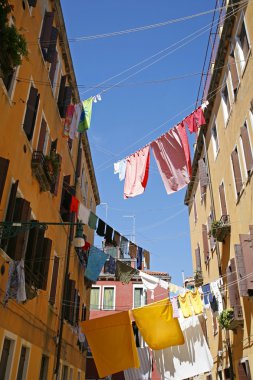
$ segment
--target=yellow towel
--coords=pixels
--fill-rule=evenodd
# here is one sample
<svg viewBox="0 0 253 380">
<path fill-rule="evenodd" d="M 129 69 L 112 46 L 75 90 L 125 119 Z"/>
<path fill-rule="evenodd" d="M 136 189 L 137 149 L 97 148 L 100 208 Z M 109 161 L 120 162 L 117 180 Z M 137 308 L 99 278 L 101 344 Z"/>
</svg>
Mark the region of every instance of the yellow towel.
<svg viewBox="0 0 253 380">
<path fill-rule="evenodd" d="M 190 293 L 191 292 L 187 291 L 184 296 L 180 295 L 179 294 L 178 298 L 180 305 L 181 310 L 184 317 L 186 318 L 193 315 L 190 299 Z"/>
<path fill-rule="evenodd" d="M 87 321 L 81 322 L 81 328 L 84 333 L 85 334 L 95 362 L 100 378 L 131 368 L 138 368 L 140 365 L 132 328 L 129 311 L 125 311 L 104 317 L 94 319 Z"/>
<path fill-rule="evenodd" d="M 200 293 L 199 292 L 197 288 L 196 291 L 192 291 L 190 294 L 190 300 L 194 309 L 194 313 L 197 314 L 203 313 L 203 306 Z"/>
<path fill-rule="evenodd" d="M 163 349 L 171 346 L 184 344 L 184 338 L 177 318 L 173 318 L 173 312 L 171 303 L 169 299 L 165 299 L 146 306 L 132 310 L 132 312 L 139 330 L 142 336 L 150 348 L 156 350 Z"/>
</svg>

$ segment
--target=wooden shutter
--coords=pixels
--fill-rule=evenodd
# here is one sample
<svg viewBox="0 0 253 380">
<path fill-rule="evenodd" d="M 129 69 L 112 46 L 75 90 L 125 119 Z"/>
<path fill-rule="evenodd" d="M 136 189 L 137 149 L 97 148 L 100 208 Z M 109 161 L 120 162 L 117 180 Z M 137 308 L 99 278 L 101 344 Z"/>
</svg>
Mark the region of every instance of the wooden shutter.
<svg viewBox="0 0 253 380">
<path fill-rule="evenodd" d="M 36 7 L 37 1 L 38 0 L 28 0 L 28 3 L 30 7 Z"/>
<path fill-rule="evenodd" d="M 45 121 L 43 117 L 42 119 L 40 131 L 39 138 L 38 142 L 37 151 L 43 152 L 44 145 L 45 141 L 45 139 L 47 127 L 46 121 Z"/>
<path fill-rule="evenodd" d="M 238 363 L 238 379 L 241 380 L 251 380 L 251 378 L 250 374 L 247 374 L 246 366 L 245 362 L 243 363 Z"/>
<path fill-rule="evenodd" d="M 231 307 L 240 306 L 240 299 L 237 282 L 236 268 L 235 264 L 235 260 L 233 257 L 230 261 L 230 264 L 227 268 L 227 285 L 229 294 L 230 302 Z"/>
<path fill-rule="evenodd" d="M 74 312 L 75 298 L 75 281 L 73 280 L 69 280 L 69 289 L 67 301 L 68 314 L 68 318 L 67 318 L 70 323 L 73 323 Z"/>
<path fill-rule="evenodd" d="M 246 275 L 245 265 L 242 251 L 241 246 L 242 245 L 236 244 L 234 245 L 235 253 L 235 261 L 237 270 L 238 278 L 238 282 L 239 292 L 241 297 L 246 297 L 248 296 L 248 292 L 247 281 L 245 277 Z"/>
<path fill-rule="evenodd" d="M 236 187 L 236 191 L 238 195 L 239 195 L 243 185 L 242 180 L 241 172 L 240 167 L 238 154 L 237 150 L 234 150 L 231 155 L 233 168 L 234 172 L 235 183 Z"/>
<path fill-rule="evenodd" d="M 71 103 L 72 92 L 72 88 L 70 86 L 66 86 L 64 90 L 64 94 L 63 103 L 60 114 L 62 118 L 65 118 L 68 105 Z"/>
<path fill-rule="evenodd" d="M 2 197 L 6 180 L 9 164 L 9 160 L 2 157 L 0 157 L 0 203 L 2 198 Z"/>
<path fill-rule="evenodd" d="M 227 215 L 227 209 L 226 204 L 225 193 L 224 184 L 222 183 L 219 187 L 220 202 L 221 206 L 222 215 Z"/>
<path fill-rule="evenodd" d="M 234 93 L 236 92 L 239 83 L 239 79 L 238 75 L 235 61 L 234 52 L 230 55 L 229 54 L 228 61 L 229 65 L 231 74 L 232 82 Z"/>
<path fill-rule="evenodd" d="M 80 306 L 80 296 L 77 294 L 76 310 L 75 319 L 74 323 L 78 324 L 79 320 Z M 78 294 L 78 291 L 77 292 Z"/>
<path fill-rule="evenodd" d="M 52 278 L 50 294 L 49 302 L 53 305 L 55 302 L 56 295 L 57 283 L 58 276 L 59 264 L 59 259 L 56 255 L 54 258 L 54 262 Z"/>
<path fill-rule="evenodd" d="M 36 246 L 34 259 L 33 266 L 33 274 L 36 281 L 36 284 L 39 289 L 41 288 L 43 280 L 41 276 L 41 273 L 40 268 L 42 264 L 43 260 L 43 246 L 44 240 L 45 230 L 41 229 L 39 229 L 37 238 L 37 242 Z"/>
<path fill-rule="evenodd" d="M 0 368 L 0 373 L 3 379 L 5 379 L 6 371 L 6 370 L 8 366 L 8 360 L 10 353 L 11 344 L 11 340 L 5 337 L 4 342 L 1 355 Z"/>
<path fill-rule="evenodd" d="M 7 221 L 9 222 L 13 220 L 14 211 L 15 207 L 17 191 L 19 182 L 18 179 L 16 182 L 12 184 L 9 200 L 8 205 L 7 211 L 5 219 L 5 221 Z"/>
<path fill-rule="evenodd" d="M 207 173 L 206 166 L 204 159 L 200 159 L 198 162 L 199 173 L 200 185 L 202 187 L 206 187 L 208 185 L 209 181 Z"/>
<path fill-rule="evenodd" d="M 34 262 L 36 256 L 36 252 L 37 242 L 39 234 L 39 226 L 36 226 L 29 231 L 29 235 L 26 249 L 25 258 L 25 277 L 26 283 L 31 284 L 33 274 Z"/>
<path fill-rule="evenodd" d="M 195 250 L 195 255 L 196 265 L 196 269 L 197 271 L 201 271 L 201 261 L 200 250 L 199 245 Z"/>
<path fill-rule="evenodd" d="M 17 232 L 19 233 L 15 236 L 9 239 L 7 250 L 7 253 L 12 259 L 17 260 L 21 260 L 21 259 L 24 255 L 24 251 L 26 244 L 28 236 L 29 231 L 27 228 L 27 231 L 21 232 Z M 15 222 L 26 222 L 30 220 L 30 216 L 31 212 L 30 203 L 24 199 L 20 198 L 17 198 L 16 200 L 13 218 L 14 223 Z"/>
<path fill-rule="evenodd" d="M 45 14 L 42 27 L 40 39 L 40 43 L 42 48 L 47 48 L 50 46 L 50 42 L 51 32 L 53 24 L 54 16 L 54 12 L 45 12 Z"/>
<path fill-rule="evenodd" d="M 82 155 L 82 148 L 80 147 L 79 146 L 77 158 L 76 173 L 76 177 L 79 178 L 80 176 L 81 169 Z"/>
<path fill-rule="evenodd" d="M 246 277 L 247 289 L 253 291 L 253 245 L 250 234 L 241 234 L 239 236 L 240 238 L 240 242 L 242 250 L 244 264 L 245 266 Z"/>
<path fill-rule="evenodd" d="M 82 314 L 81 321 L 85 321 L 86 319 L 86 307 L 83 303 L 82 306 Z"/>
<path fill-rule="evenodd" d="M 62 111 L 64 103 L 64 95 L 65 91 L 66 77 L 67 79 L 66 75 L 62 75 L 60 85 L 58 97 L 58 102 L 57 102 L 60 115 L 62 118 Z"/>
<path fill-rule="evenodd" d="M 39 98 L 38 90 L 32 86 L 31 85 L 29 96 L 27 103 L 26 111 L 23 128 L 26 134 L 29 141 L 32 139 L 34 126 L 37 110 Z"/>
<path fill-rule="evenodd" d="M 210 247 L 212 251 L 215 247 L 216 243 L 214 238 L 211 233 L 209 238 L 210 242 Z M 212 217 L 210 216 L 208 216 L 208 230 L 210 233 L 211 229 L 212 221 Z"/>
<path fill-rule="evenodd" d="M 207 226 L 204 224 L 202 224 L 202 232 L 203 244 L 204 256 L 205 262 L 207 265 L 209 258 L 209 250 L 208 241 Z"/>
<path fill-rule="evenodd" d="M 250 173 L 253 167 L 253 158 L 250 143 L 249 137 L 248 130 L 246 123 L 241 127 L 241 135 L 243 146 L 244 151 L 245 159 L 246 164 L 247 172 Z"/>
<path fill-rule="evenodd" d="M 250 225 L 249 227 L 250 233 L 252 243 L 253 245 L 253 225 Z"/>
<path fill-rule="evenodd" d="M 46 290 L 47 288 L 48 273 L 49 267 L 50 259 L 52 244 L 52 240 L 48 238 L 44 238 L 43 245 L 43 251 L 41 264 L 40 269 L 41 278 L 42 280 L 41 285 L 41 289 Z"/>
<path fill-rule="evenodd" d="M 24 369 L 25 360 L 26 356 L 26 351 L 28 349 L 24 346 L 22 346 L 20 355 L 18 371 L 16 380 L 21 380 L 23 379 Z"/>
<path fill-rule="evenodd" d="M 59 168 L 57 176 L 55 180 L 55 182 L 54 186 L 52 190 L 52 193 L 56 196 L 58 192 L 60 178 L 61 172 L 61 168 L 62 158 L 58 153 L 59 163 Z"/>
<path fill-rule="evenodd" d="M 47 53 L 46 58 L 46 60 L 50 63 L 52 63 L 55 55 L 57 41 L 58 35 L 58 29 L 54 27 L 52 27 L 51 32 L 50 38 L 50 42 Z"/>
<path fill-rule="evenodd" d="M 194 221 L 196 224 L 197 220 L 197 211 L 196 200 L 196 196 L 194 193 L 193 199 L 194 213 Z"/>
<path fill-rule="evenodd" d="M 57 64 L 58 60 L 58 54 L 56 50 L 55 50 L 53 55 L 52 62 L 50 67 L 49 76 L 52 87 L 54 84 L 54 78 Z"/>
</svg>

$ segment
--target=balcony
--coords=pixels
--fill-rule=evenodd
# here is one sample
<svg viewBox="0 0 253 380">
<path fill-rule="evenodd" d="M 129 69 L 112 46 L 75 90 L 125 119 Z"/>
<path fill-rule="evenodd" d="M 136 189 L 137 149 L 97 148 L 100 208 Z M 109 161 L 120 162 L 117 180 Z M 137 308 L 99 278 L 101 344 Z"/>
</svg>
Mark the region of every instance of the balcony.
<svg viewBox="0 0 253 380">
<path fill-rule="evenodd" d="M 38 151 L 34 151 L 32 156 L 32 160 L 31 164 L 32 168 L 32 172 L 38 181 L 42 192 L 51 191 L 54 187 L 60 168 L 60 159 L 58 153 L 51 153 L 50 156 L 44 156 L 43 152 Z"/>
<path fill-rule="evenodd" d="M 230 234 L 231 228 L 230 218 L 229 215 L 222 215 L 219 221 L 213 221 L 212 225 L 211 226 L 211 230 L 210 232 L 211 234 L 217 241 L 222 242 L 224 241 L 226 237 Z"/>
<path fill-rule="evenodd" d="M 244 323 L 243 313 L 242 311 L 242 307 L 239 305 L 237 305 L 233 307 L 233 317 L 230 322 L 229 326 L 229 330 L 235 330 L 239 327 L 243 327 Z"/>
</svg>

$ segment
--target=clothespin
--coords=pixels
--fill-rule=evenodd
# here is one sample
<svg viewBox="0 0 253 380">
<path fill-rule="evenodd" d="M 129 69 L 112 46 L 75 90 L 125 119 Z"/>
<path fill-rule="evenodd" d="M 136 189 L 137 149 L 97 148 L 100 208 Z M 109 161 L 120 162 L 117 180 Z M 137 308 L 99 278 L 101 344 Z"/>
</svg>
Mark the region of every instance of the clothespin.
<svg viewBox="0 0 253 380">
<path fill-rule="evenodd" d="M 207 107 L 209 103 L 207 100 L 203 102 L 201 106 L 201 107 L 203 111 L 206 107 L 207 109 Z"/>
</svg>

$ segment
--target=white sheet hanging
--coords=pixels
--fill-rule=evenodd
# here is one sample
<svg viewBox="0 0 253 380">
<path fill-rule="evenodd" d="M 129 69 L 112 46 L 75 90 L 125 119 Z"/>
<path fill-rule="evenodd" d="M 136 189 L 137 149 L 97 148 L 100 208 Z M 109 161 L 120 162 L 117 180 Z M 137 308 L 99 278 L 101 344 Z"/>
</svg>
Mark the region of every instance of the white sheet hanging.
<svg viewBox="0 0 253 380">
<path fill-rule="evenodd" d="M 141 348 L 137 348 L 140 362 L 140 367 L 138 368 L 130 368 L 124 371 L 125 380 L 148 380 L 151 378 L 152 370 L 152 361 L 148 346 Z"/>
</svg>

